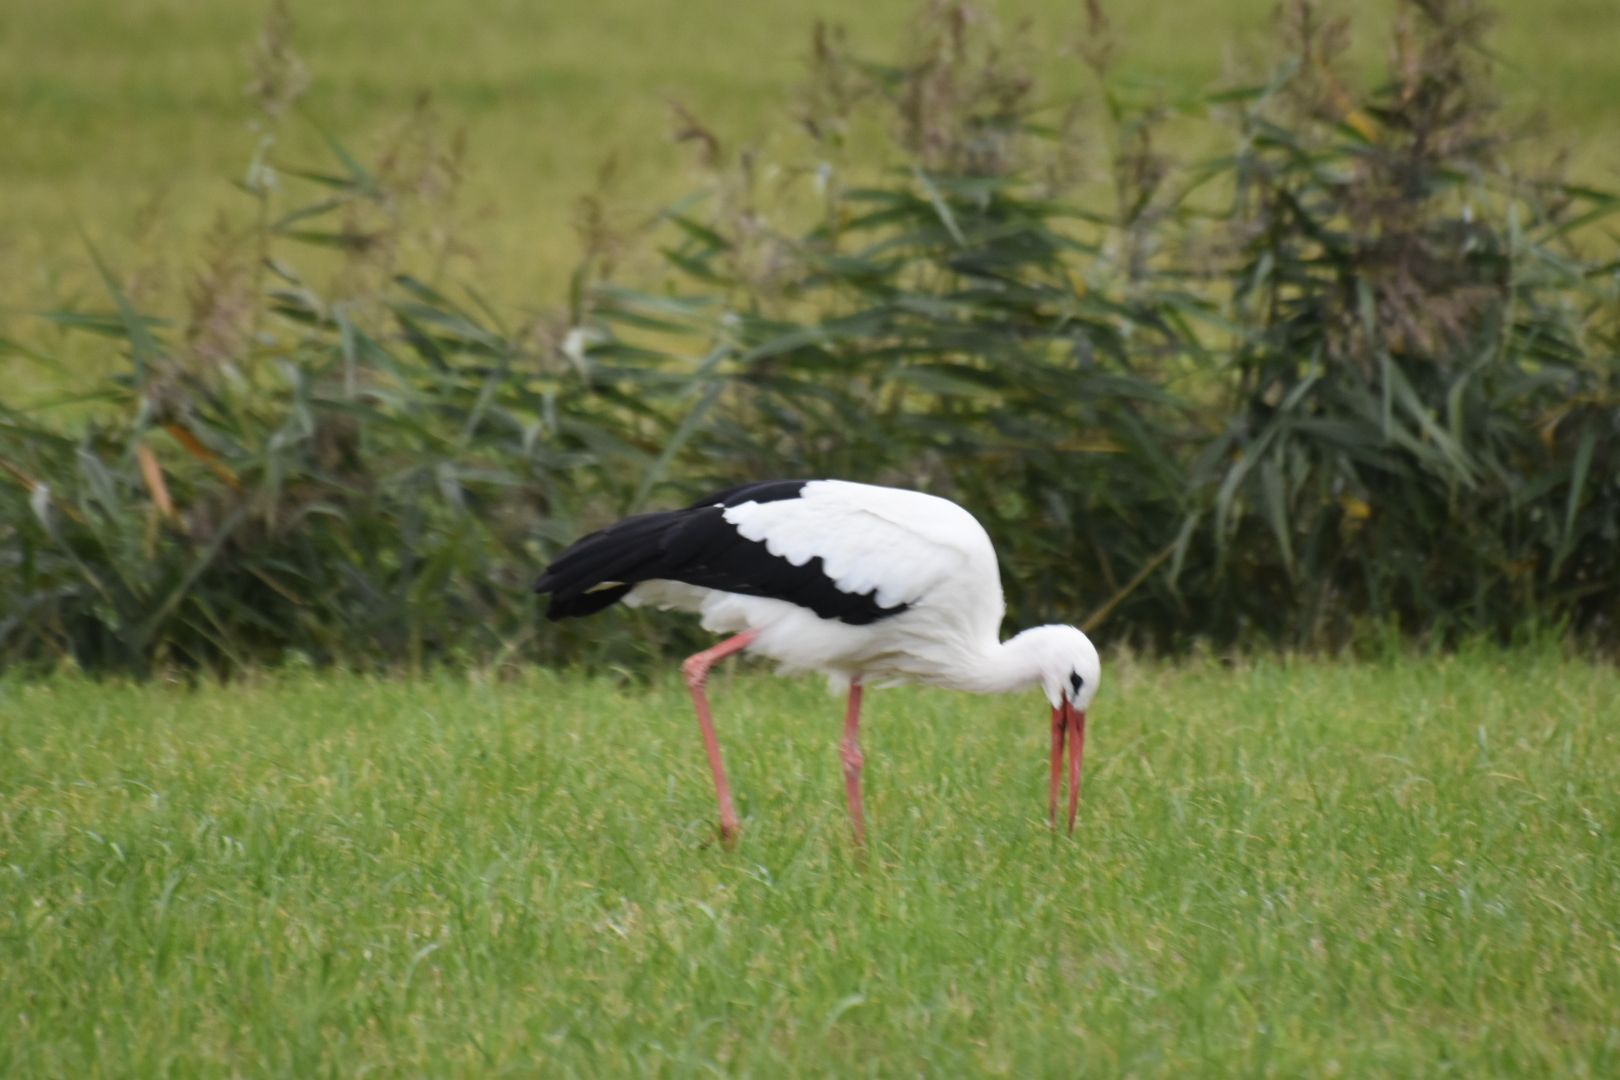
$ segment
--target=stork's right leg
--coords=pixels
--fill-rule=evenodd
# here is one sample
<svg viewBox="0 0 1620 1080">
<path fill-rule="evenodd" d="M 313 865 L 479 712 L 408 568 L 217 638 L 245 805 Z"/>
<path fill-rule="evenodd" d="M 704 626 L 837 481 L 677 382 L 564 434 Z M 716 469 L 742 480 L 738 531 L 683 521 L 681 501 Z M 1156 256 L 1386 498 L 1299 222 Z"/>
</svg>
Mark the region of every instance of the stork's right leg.
<svg viewBox="0 0 1620 1080">
<path fill-rule="evenodd" d="M 864 846 L 865 834 L 863 804 L 861 789 L 861 773 L 864 760 L 859 744 L 859 726 L 862 696 L 862 687 L 858 677 L 850 681 L 844 736 L 841 745 L 841 757 L 846 785 L 846 795 L 854 841 L 857 847 Z"/>
<path fill-rule="evenodd" d="M 751 630 L 734 636 L 709 649 L 693 655 L 683 662 L 682 671 L 693 700 L 715 784 L 720 813 L 720 828 L 722 839 L 728 842 L 734 839 L 739 830 L 739 824 L 724 769 L 711 714 L 704 690 L 704 685 L 710 668 L 719 661 L 747 647 L 757 634 Z"/>
</svg>

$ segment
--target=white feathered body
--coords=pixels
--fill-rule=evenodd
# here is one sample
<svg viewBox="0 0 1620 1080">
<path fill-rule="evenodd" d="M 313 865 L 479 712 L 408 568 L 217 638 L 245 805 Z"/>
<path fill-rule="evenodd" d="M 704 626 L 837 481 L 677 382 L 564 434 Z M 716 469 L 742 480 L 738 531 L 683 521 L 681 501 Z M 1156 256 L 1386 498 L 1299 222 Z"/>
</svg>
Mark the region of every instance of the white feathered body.
<svg viewBox="0 0 1620 1080">
<path fill-rule="evenodd" d="M 774 659 L 784 671 L 822 671 L 836 687 L 857 677 L 871 686 L 914 681 L 964 690 L 999 689 L 983 684 L 985 659 L 997 649 L 1005 606 L 994 548 L 983 527 L 970 513 L 950 501 L 919 492 L 831 480 L 809 481 L 798 498 L 727 507 L 724 517 L 747 539 L 764 543 L 772 554 L 800 567 L 819 556 L 824 571 L 840 591 L 852 594 L 875 592 L 876 603 L 886 608 L 908 605 L 902 612 L 861 626 L 819 617 L 807 608 L 782 600 L 727 592 L 666 580 L 641 581 L 625 598 L 626 602 L 694 612 L 709 631 L 725 634 L 756 631 L 748 651 Z"/>
</svg>

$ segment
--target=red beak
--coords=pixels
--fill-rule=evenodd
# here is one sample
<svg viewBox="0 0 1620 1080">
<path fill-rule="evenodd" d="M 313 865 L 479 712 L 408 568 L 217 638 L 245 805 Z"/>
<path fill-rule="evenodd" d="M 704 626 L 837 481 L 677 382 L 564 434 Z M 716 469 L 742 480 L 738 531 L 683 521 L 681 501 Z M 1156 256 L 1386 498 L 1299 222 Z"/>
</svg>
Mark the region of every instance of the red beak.
<svg viewBox="0 0 1620 1080">
<path fill-rule="evenodd" d="M 1071 702 L 1065 698 L 1052 712 L 1052 735 L 1049 800 L 1049 822 L 1051 828 L 1056 829 L 1059 783 L 1066 735 L 1073 735 L 1069 745 L 1068 774 L 1068 831 L 1072 836 L 1078 809 L 1086 716 L 1085 711 L 1074 709 Z"/>
</svg>

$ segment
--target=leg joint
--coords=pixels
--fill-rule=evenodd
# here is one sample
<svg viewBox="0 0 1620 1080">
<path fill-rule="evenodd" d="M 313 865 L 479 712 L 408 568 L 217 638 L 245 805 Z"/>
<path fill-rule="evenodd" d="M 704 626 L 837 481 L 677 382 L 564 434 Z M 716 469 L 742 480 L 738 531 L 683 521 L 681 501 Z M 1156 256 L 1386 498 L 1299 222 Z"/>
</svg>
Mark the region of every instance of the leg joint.
<svg viewBox="0 0 1620 1080">
<path fill-rule="evenodd" d="M 700 654 L 687 658 L 681 665 L 683 675 L 689 685 L 701 686 L 705 681 L 710 666 L 705 657 Z"/>
</svg>

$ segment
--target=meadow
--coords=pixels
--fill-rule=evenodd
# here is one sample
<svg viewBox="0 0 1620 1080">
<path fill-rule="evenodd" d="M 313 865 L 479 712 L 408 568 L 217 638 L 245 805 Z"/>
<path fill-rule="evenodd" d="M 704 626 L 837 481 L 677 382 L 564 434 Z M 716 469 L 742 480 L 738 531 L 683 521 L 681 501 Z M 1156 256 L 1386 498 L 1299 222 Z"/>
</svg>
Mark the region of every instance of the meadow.
<svg viewBox="0 0 1620 1080">
<path fill-rule="evenodd" d="M 422 0 L 390 9 L 385 19 L 359 5 L 292 3 L 293 39 L 310 81 L 301 107 L 280 132 L 282 160 L 318 163 L 324 158 L 317 123 L 369 157 L 398 133 L 420 95 L 430 96 L 442 126 L 467 137 L 454 223 L 465 259 L 457 271 L 506 303 L 531 308 L 559 305 L 580 249 L 573 228 L 580 197 L 599 189 L 602 166 L 613 163 L 612 193 L 628 214 L 643 212 L 696 185 L 692 147 L 673 143 L 671 100 L 686 104 L 732 147 L 782 133 L 807 62 L 815 19 L 845 25 L 864 54 L 890 56 L 902 51 L 915 7 L 826 0 L 811 7 L 775 0 L 745 5 L 699 0 L 681 4 Z M 220 215 L 252 213 L 231 183 L 241 178 L 263 133 L 247 92 L 255 43 L 269 5 L 259 0 L 64 0 L 49 4 L 7 4 L 0 28 L 0 310 L 103 300 L 80 231 L 98 241 L 140 297 L 155 302 L 182 295 L 203 257 L 203 239 Z M 1503 0 L 1491 50 L 1501 60 L 1503 92 L 1519 120 L 1541 114 L 1586 180 L 1611 187 L 1620 164 L 1613 138 L 1613 103 L 1620 95 L 1611 0 Z M 1222 0 L 1204 4 L 1103 4 L 1120 35 L 1119 75 L 1144 93 L 1175 101 L 1224 79 L 1245 78 L 1274 64 L 1273 0 Z M 1036 72 L 1056 95 L 1093 87 L 1075 52 L 1084 38 L 1081 7 L 1058 0 L 1003 0 L 985 7 L 1008 27 L 1028 20 L 1046 45 Z M 1359 2 L 1325 6 L 1352 18 L 1354 52 L 1370 69 L 1386 58 L 1390 4 Z M 9 319 L 9 336 L 35 330 Z"/>
<path fill-rule="evenodd" d="M 58 679 L 0 684 L 0 1070 L 7 1076 L 230 1075 L 1437 1075 L 1613 1075 L 1620 1066 L 1620 801 L 1616 671 L 1536 646 L 1357 662 L 1284 658 L 1163 664 L 1105 655 L 1105 687 L 1093 710 L 1081 826 L 1073 838 L 1049 834 L 1044 824 L 1044 711 L 1035 699 L 978 699 L 902 689 L 872 694 L 866 740 L 871 852 L 857 858 L 846 831 L 837 766 L 838 704 L 817 685 L 746 671 L 716 675 L 713 699 L 745 826 L 734 851 L 713 843 L 711 792 L 685 695 L 672 677 L 645 684 L 540 671 L 383 679 L 297 671 L 196 688 Z"/>
</svg>

